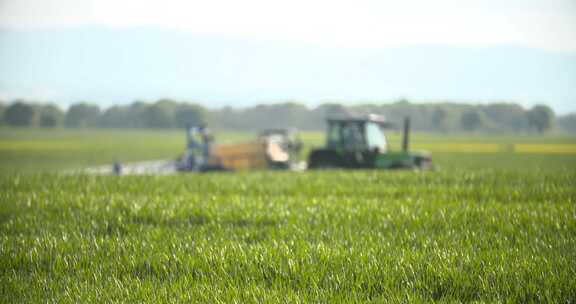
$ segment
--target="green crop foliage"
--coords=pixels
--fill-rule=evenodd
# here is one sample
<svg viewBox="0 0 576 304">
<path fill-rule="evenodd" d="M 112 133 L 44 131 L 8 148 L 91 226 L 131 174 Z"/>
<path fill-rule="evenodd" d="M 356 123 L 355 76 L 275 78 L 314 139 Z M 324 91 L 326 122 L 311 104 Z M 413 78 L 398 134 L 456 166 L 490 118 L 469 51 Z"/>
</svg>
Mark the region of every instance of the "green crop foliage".
<svg viewBox="0 0 576 304">
<path fill-rule="evenodd" d="M 571 303 L 576 299 L 576 155 L 519 154 L 509 152 L 487 153 L 435 153 L 434 158 L 440 168 L 434 172 L 384 171 L 373 170 L 302 172 L 262 172 L 187 174 L 168 176 L 82 176 L 62 174 L 53 169 L 70 166 L 48 160 L 71 158 L 74 165 L 105 163 L 112 146 L 100 146 L 103 152 L 88 160 L 90 141 L 70 133 L 52 139 L 26 132 L 13 139 L 4 134 L 3 140 L 23 140 L 27 136 L 38 142 L 66 141 L 83 147 L 75 151 L 40 150 L 30 154 L 14 154 L 10 162 L 4 159 L 8 152 L 1 152 L 0 165 L 11 168 L 0 175 L 0 302 L 12 303 L 29 302 L 71 303 L 132 302 L 168 303 L 177 302 L 237 303 L 286 302 L 338 303 L 371 302 L 462 302 Z M 92 131 L 92 143 L 123 142 L 127 159 L 144 159 L 152 154 L 159 158 L 181 144 L 179 132 L 140 135 L 167 144 L 163 147 L 143 152 L 108 131 Z M 561 140 L 526 138 L 525 143 L 572 143 L 570 139 Z M 51 172 L 35 173 L 26 162 L 45 166 Z M 477 142 L 502 143 L 505 139 L 485 137 Z M 442 138 L 424 134 L 418 135 L 438 144 Z M 317 134 L 310 135 L 306 142 L 322 142 Z M 229 139 L 249 138 L 232 134 Z"/>
</svg>

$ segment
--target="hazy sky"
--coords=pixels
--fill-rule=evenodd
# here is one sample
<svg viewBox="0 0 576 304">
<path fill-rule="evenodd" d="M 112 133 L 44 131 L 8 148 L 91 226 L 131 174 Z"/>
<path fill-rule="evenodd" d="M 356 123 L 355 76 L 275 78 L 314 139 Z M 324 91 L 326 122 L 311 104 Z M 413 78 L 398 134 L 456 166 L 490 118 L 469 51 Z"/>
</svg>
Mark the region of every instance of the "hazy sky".
<svg viewBox="0 0 576 304">
<path fill-rule="evenodd" d="M 553 49 L 576 49 L 576 0 L 568 0 L 398 0 L 394 1 L 372 0 L 295 0 L 285 1 L 263 0 L 212 0 L 206 1 L 146 0 L 0 0 L 0 26 L 23 27 L 69 26 L 82 25 L 103 25 L 113 27 L 155 25 L 205 34 L 231 34 L 248 37 L 305 42 L 334 46 L 380 47 L 430 44 L 460 46 L 486 46 L 504 44 Z"/>
<path fill-rule="evenodd" d="M 296 0 L 284 1 L 262 0 L 225 1 L 127 0 L 0 0 L 0 99 L 31 98 L 56 101 L 63 105 L 80 100 L 87 100 L 106 105 L 163 97 L 200 101 L 209 106 L 241 105 L 292 98 L 313 104 L 326 99 L 354 100 L 389 99 L 404 97 L 425 100 L 445 99 L 488 102 L 502 100 L 519 102 L 527 106 L 540 102 L 547 102 L 561 112 L 576 111 L 576 21 L 576 0 L 436 0 L 432 1 L 334 0 Z"/>
</svg>

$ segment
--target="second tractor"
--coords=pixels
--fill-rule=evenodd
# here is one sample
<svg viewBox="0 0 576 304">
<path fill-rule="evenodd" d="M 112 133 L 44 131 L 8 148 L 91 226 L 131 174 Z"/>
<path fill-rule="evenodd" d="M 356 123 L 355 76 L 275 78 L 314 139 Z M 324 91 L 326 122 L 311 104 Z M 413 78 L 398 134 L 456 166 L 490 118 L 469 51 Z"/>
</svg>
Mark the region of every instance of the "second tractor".
<svg viewBox="0 0 576 304">
<path fill-rule="evenodd" d="M 332 117 L 327 119 L 328 124 L 325 147 L 312 150 L 308 159 L 308 169 L 342 168 L 355 169 L 420 169 L 425 170 L 432 169 L 432 159 L 430 153 L 409 151 L 410 119 L 404 118 L 402 147 L 401 151 L 390 151 L 385 131 L 394 128 L 393 124 L 385 120 L 383 116 L 370 114 L 362 116 L 352 116 Z"/>
</svg>

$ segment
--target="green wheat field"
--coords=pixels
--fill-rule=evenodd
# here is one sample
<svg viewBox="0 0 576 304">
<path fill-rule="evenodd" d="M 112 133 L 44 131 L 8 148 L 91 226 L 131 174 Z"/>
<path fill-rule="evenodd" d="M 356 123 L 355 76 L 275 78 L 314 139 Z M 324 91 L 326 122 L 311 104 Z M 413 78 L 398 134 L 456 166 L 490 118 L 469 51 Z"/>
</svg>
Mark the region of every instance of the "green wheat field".
<svg viewBox="0 0 576 304">
<path fill-rule="evenodd" d="M 437 170 L 430 172 L 358 170 L 330 170 L 318 172 L 257 172 L 190 174 L 166 176 L 101 176 L 71 175 L 69 169 L 136 160 L 175 158 L 184 149 L 184 136 L 182 131 L 0 129 L 0 303 L 38 302 L 59 303 L 147 302 L 256 303 L 455 302 L 576 303 L 576 138 L 556 136 L 458 135 L 413 134 L 412 148 L 432 151 Z M 218 142 L 250 140 L 254 134 L 224 132 L 216 133 Z M 307 149 L 322 144 L 323 136 L 319 131 L 301 134 Z M 399 134 L 392 134 L 391 146 L 398 147 Z"/>
</svg>

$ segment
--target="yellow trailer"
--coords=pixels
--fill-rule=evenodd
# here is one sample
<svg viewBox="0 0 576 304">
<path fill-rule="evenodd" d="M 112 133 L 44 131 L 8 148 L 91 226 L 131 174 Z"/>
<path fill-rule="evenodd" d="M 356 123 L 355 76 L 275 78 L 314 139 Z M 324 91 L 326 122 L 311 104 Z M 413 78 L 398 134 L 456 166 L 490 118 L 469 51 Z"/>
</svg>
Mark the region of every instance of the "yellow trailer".
<svg viewBox="0 0 576 304">
<path fill-rule="evenodd" d="M 187 149 L 184 155 L 180 159 L 177 164 L 177 171 L 195 171 L 199 172 L 225 170 L 230 171 L 258 170 L 271 169 L 292 169 L 297 160 L 301 144 L 294 131 L 284 130 L 267 130 L 261 133 L 258 138 L 253 141 L 241 143 L 213 145 L 213 137 L 203 125 L 199 127 L 189 127 L 187 134 Z"/>
<path fill-rule="evenodd" d="M 275 140 L 269 137 L 263 137 L 256 141 L 252 142 L 222 145 L 215 145 L 211 150 L 209 162 L 210 166 L 218 166 L 232 171 L 255 170 L 261 170 L 275 167 L 274 164 L 287 163 L 290 159 L 289 153 L 283 146 L 283 142 Z"/>
<path fill-rule="evenodd" d="M 250 142 L 245 143 L 222 145 L 215 145 L 212 149 L 209 161 L 209 164 L 213 166 L 220 166 L 226 169 L 235 171 L 252 170 L 263 169 L 267 168 L 268 162 L 266 152 L 266 144 L 262 142 Z"/>
</svg>

